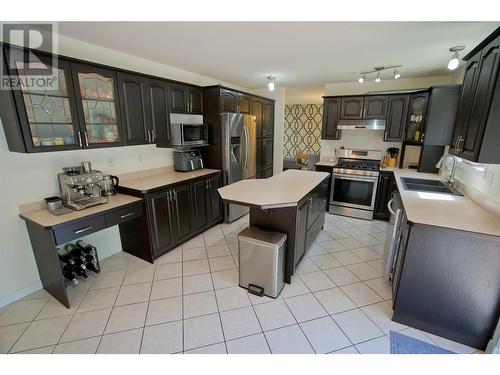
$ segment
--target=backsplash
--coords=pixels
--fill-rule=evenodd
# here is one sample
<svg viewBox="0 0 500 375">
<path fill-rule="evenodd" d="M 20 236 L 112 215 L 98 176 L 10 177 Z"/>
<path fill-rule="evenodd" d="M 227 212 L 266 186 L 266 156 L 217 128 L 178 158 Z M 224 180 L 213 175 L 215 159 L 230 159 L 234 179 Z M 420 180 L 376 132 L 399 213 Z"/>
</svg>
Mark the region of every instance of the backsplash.
<svg viewBox="0 0 500 375">
<path fill-rule="evenodd" d="M 295 105 L 285 105 L 285 111 L 283 155 L 284 158 L 295 158 L 298 151 L 314 154 L 319 154 L 321 147 L 321 136 L 323 104 L 295 104 Z"/>
<path fill-rule="evenodd" d="M 339 140 L 321 140 L 321 158 L 327 158 L 335 156 L 335 150 L 342 147 L 349 148 L 371 150 L 381 150 L 385 156 L 387 148 L 392 147 L 398 147 L 401 151 L 401 143 L 388 142 L 384 142 L 383 138 L 384 134 L 384 130 L 368 130 L 359 129 L 355 130 L 342 130 L 341 139 Z"/>
</svg>

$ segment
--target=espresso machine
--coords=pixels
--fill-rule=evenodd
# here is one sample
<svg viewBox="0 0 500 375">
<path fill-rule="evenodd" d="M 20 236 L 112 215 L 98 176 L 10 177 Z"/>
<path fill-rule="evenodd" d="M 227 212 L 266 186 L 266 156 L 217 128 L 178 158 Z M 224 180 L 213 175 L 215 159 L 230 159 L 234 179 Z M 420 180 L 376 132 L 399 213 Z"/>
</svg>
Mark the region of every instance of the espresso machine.
<svg viewBox="0 0 500 375">
<path fill-rule="evenodd" d="M 74 210 L 81 210 L 89 207 L 108 202 L 108 198 L 101 196 L 101 188 L 97 183 L 103 179 L 103 175 L 101 171 L 91 170 L 90 165 L 86 166 L 80 167 L 67 167 L 63 168 L 63 173 L 58 173 L 58 179 L 61 195 L 63 205 Z"/>
</svg>

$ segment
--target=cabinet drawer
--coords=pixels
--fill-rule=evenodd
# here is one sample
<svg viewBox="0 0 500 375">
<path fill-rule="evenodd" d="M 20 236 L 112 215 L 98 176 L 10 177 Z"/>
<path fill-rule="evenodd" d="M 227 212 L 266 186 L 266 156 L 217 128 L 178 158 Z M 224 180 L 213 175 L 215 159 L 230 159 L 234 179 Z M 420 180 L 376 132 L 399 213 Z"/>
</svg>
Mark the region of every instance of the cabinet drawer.
<svg viewBox="0 0 500 375">
<path fill-rule="evenodd" d="M 106 228 L 106 224 L 104 215 L 100 215 L 95 217 L 79 221 L 54 230 L 54 235 L 56 240 L 56 244 L 61 244 L 65 243 L 74 239 L 80 238 L 84 236 L 98 231 Z"/>
<path fill-rule="evenodd" d="M 124 208 L 119 209 L 106 214 L 105 219 L 106 217 L 106 223 L 107 227 L 109 227 L 120 224 L 127 221 L 137 218 L 143 215 L 143 207 L 142 202 L 138 202 L 140 203 L 135 203 Z"/>
</svg>

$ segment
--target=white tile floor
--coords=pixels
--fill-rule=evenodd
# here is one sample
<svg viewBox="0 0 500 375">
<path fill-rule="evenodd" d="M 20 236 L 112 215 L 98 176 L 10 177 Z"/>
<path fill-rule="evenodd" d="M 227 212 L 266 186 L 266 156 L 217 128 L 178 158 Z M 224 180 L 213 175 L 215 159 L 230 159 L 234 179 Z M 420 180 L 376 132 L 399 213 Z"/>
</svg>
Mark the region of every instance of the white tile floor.
<svg viewBox="0 0 500 375">
<path fill-rule="evenodd" d="M 103 272 L 69 290 L 72 309 L 67 309 L 42 290 L 0 310 L 0 353 L 389 353 L 389 330 L 395 330 L 459 353 L 474 353 L 474 349 L 391 321 L 391 287 L 382 277 L 384 263 L 382 257 L 386 223 L 346 218 L 327 214 L 325 227 L 298 267 L 290 285 L 286 285 L 278 300 L 250 295 L 238 285 L 238 257 L 237 234 L 248 225 L 248 216 L 228 225 L 219 225 L 163 256 L 153 265 L 122 252 L 102 261 Z"/>
</svg>

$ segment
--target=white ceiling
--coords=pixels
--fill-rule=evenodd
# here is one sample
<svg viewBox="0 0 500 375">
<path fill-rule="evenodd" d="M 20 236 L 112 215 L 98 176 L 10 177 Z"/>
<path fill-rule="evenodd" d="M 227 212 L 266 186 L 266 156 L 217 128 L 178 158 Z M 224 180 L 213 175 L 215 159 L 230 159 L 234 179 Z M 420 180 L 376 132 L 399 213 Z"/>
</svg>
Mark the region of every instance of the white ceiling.
<svg viewBox="0 0 500 375">
<path fill-rule="evenodd" d="M 265 87 L 267 74 L 276 75 L 278 85 L 290 87 L 313 86 L 327 83 L 356 81 L 359 71 L 367 70 L 379 65 L 402 64 L 401 75 L 405 78 L 430 76 L 448 74 L 446 67 L 450 54 L 448 48 L 457 45 L 465 45 L 464 55 L 496 28 L 500 22 L 112 22 L 59 22 L 59 34 L 77 39 L 197 73 L 252 89 Z"/>
</svg>

